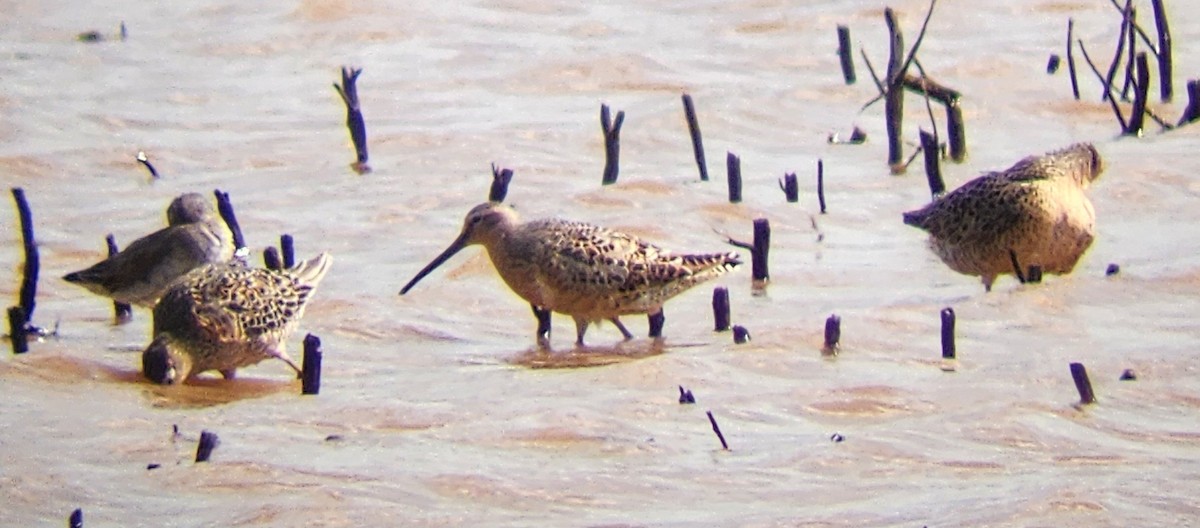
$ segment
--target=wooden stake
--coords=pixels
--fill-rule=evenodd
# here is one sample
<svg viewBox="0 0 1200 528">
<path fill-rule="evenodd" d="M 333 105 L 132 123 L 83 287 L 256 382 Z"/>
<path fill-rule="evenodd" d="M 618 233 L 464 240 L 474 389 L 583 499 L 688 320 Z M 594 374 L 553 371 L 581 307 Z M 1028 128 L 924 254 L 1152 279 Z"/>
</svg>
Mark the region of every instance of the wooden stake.
<svg viewBox="0 0 1200 528">
<path fill-rule="evenodd" d="M 840 347 L 840 318 L 837 314 L 832 314 L 826 319 L 824 333 L 824 343 L 822 351 L 825 355 L 835 355 L 838 351 Z"/>
<path fill-rule="evenodd" d="M 507 194 L 509 184 L 513 176 L 513 171 L 506 168 L 500 169 L 493 162 L 492 167 L 493 180 L 489 192 L 489 196 L 488 201 L 498 203 L 503 202 Z"/>
<path fill-rule="evenodd" d="M 280 248 L 281 258 L 281 263 L 284 269 L 290 269 L 296 266 L 295 257 L 294 238 L 289 234 L 282 234 L 280 240 L 281 244 Z"/>
<path fill-rule="evenodd" d="M 692 142 L 694 155 L 699 171 L 701 181 L 708 181 L 708 176 L 702 138 L 692 98 L 689 94 L 682 94 L 682 100 L 685 112 L 685 116 Z"/>
<path fill-rule="evenodd" d="M 69 518 L 69 528 L 83 528 L 83 513 L 81 508 L 76 508 L 71 514 Z"/>
<path fill-rule="evenodd" d="M 311 334 L 307 334 L 304 339 L 304 350 L 302 371 L 301 375 L 302 383 L 302 395 L 318 395 L 320 390 L 321 372 L 323 353 L 321 349 L 321 342 L 318 336 Z"/>
<path fill-rule="evenodd" d="M 1070 368 L 1073 379 L 1080 396 L 1080 403 L 1085 405 L 1094 403 L 1097 401 L 1085 368 L 1081 363 L 1071 363 Z"/>
<path fill-rule="evenodd" d="M 209 459 L 213 450 L 219 445 L 219 439 L 216 434 L 208 431 L 202 431 L 196 452 L 195 461 L 197 463 L 207 462 Z"/>
<path fill-rule="evenodd" d="M 714 331 L 720 332 L 729 330 L 731 321 L 729 293 L 727 288 L 723 287 L 716 287 L 713 291 L 712 305 L 714 316 Z"/>
<path fill-rule="evenodd" d="M 1075 61 L 1073 55 L 1073 45 L 1074 41 L 1073 36 L 1073 18 L 1069 18 L 1068 22 L 1067 41 L 1067 56 L 1068 68 L 1073 94 L 1075 100 L 1080 100 L 1080 94 L 1076 74 Z"/>
<path fill-rule="evenodd" d="M 903 90 L 896 89 L 903 74 L 902 70 L 904 58 L 903 37 L 894 11 L 889 7 L 885 9 L 885 21 L 888 26 L 890 50 L 887 71 L 887 82 L 888 88 L 885 94 L 885 118 L 888 137 L 888 165 L 893 168 L 894 174 L 903 157 L 902 129 L 903 109 Z"/>
<path fill-rule="evenodd" d="M 264 251 L 263 255 L 264 259 L 264 267 L 270 270 L 280 271 L 283 267 L 282 261 L 278 249 L 272 246 L 268 246 Z"/>
<path fill-rule="evenodd" d="M 838 51 L 845 83 L 850 86 L 856 82 L 856 75 L 854 70 L 850 34 L 848 26 L 842 25 L 837 25 L 837 32 L 839 44 Z"/>
<path fill-rule="evenodd" d="M 687 390 L 683 387 L 679 385 L 679 393 L 680 391 L 679 402 L 681 404 L 695 404 L 695 399 L 693 393 L 689 390 Z"/>
<path fill-rule="evenodd" d="M 367 137 L 364 120 L 361 112 L 356 83 L 359 76 L 363 70 L 359 68 L 350 68 L 343 66 L 341 70 L 342 86 L 334 82 L 333 86 L 344 102 L 347 112 L 346 124 L 356 151 L 356 161 L 351 164 L 351 168 L 360 175 L 371 171 L 368 161 Z"/>
<path fill-rule="evenodd" d="M 236 250 L 235 255 L 246 255 L 246 245 L 239 225 L 230 200 L 229 194 L 218 189 L 214 191 L 217 201 L 220 215 L 226 223 L 232 233 Z"/>
<path fill-rule="evenodd" d="M 625 115 L 623 111 L 618 111 L 615 120 L 611 119 L 610 110 L 606 104 L 602 104 L 601 111 L 601 123 L 605 144 L 605 165 L 601 184 L 608 185 L 616 183 L 619 171 L 619 134 Z"/>
<path fill-rule="evenodd" d="M 740 203 L 742 200 L 742 182 L 740 168 L 740 158 L 731 152 L 727 152 L 727 169 L 728 191 L 728 198 L 730 203 Z"/>
<path fill-rule="evenodd" d="M 1200 81 L 1194 79 L 1188 81 L 1186 85 L 1188 96 L 1188 103 L 1178 123 L 1180 125 L 1193 122 L 1200 118 Z"/>
<path fill-rule="evenodd" d="M 9 307 L 7 312 L 8 316 L 10 343 L 11 342 L 13 354 L 22 354 L 28 352 L 27 331 L 24 310 L 19 306 Z"/>
<path fill-rule="evenodd" d="M 1155 18 L 1158 36 L 1158 47 L 1156 55 L 1158 60 L 1160 83 L 1160 93 L 1162 102 L 1169 102 L 1173 96 L 1173 79 L 1172 52 L 1171 37 L 1163 0 L 1151 0 Z"/>
<path fill-rule="evenodd" d="M 1136 79 L 1134 100 L 1129 120 L 1123 135 L 1141 136 L 1143 132 L 1148 96 L 1149 79 L 1148 60 L 1145 52 L 1139 52 L 1136 59 Z"/>
<path fill-rule="evenodd" d="M 711 411 L 706 411 L 707 416 L 711 424 L 713 430 L 716 435 L 721 443 L 723 450 L 729 450 L 729 447 L 714 417 Z"/>
<path fill-rule="evenodd" d="M 928 183 L 931 194 L 934 199 L 942 195 L 945 191 L 945 185 L 940 170 L 940 160 L 938 144 L 936 136 L 923 130 L 919 131 L 921 145 L 924 156 L 924 165 Z"/>
<path fill-rule="evenodd" d="M 941 338 L 942 358 L 948 360 L 956 359 L 955 330 L 956 317 L 954 311 L 950 306 L 940 311 L 941 321 Z"/>
<path fill-rule="evenodd" d="M 732 328 L 733 337 L 735 344 L 743 344 L 751 340 L 750 332 L 744 327 L 740 325 L 736 325 Z"/>
<path fill-rule="evenodd" d="M 18 186 L 11 189 L 18 211 L 23 243 L 24 255 L 24 263 L 19 298 L 24 317 L 23 323 L 29 323 L 36 307 L 35 301 L 40 264 L 39 251 L 34 236 L 31 210 L 23 189 Z"/>
<path fill-rule="evenodd" d="M 786 200 L 790 203 L 798 202 L 798 183 L 795 173 L 785 173 L 784 177 L 779 182 L 780 188 L 785 194 Z"/>
</svg>

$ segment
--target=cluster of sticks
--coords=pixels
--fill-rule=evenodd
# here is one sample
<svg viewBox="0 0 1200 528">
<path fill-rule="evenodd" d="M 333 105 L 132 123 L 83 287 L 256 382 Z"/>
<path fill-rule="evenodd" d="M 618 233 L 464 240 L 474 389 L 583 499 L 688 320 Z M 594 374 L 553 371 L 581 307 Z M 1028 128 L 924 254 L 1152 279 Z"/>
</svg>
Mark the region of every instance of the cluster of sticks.
<svg viewBox="0 0 1200 528">
<path fill-rule="evenodd" d="M 1074 20 L 1069 18 L 1067 32 L 1067 61 L 1074 99 L 1080 100 L 1080 93 L 1075 71 L 1074 46 L 1078 47 L 1088 65 L 1103 88 L 1101 99 L 1109 102 L 1124 135 L 1141 136 L 1144 132 L 1147 115 L 1165 131 L 1200 119 L 1200 80 L 1192 79 L 1187 82 L 1188 104 L 1175 124 L 1166 121 L 1149 107 L 1149 88 L 1150 82 L 1149 59 L 1147 52 L 1138 50 L 1139 37 L 1144 47 L 1157 59 L 1160 88 L 1160 100 L 1165 103 L 1171 101 L 1174 92 L 1172 54 L 1172 41 L 1165 7 L 1162 0 L 1151 0 L 1155 20 L 1157 36 L 1156 42 L 1138 25 L 1133 0 L 1127 0 L 1123 7 L 1115 0 L 1109 2 L 1121 13 L 1121 25 L 1113 58 L 1106 73 L 1101 72 L 1088 53 L 1082 39 L 1074 39 Z M 1121 101 L 1128 101 L 1132 90 L 1133 98 L 1127 118 L 1117 103 L 1118 91 Z M 1052 54 L 1048 69 L 1049 74 L 1057 70 L 1058 57 Z M 1121 89 L 1117 89 L 1117 74 L 1124 66 L 1124 78 Z"/>
</svg>

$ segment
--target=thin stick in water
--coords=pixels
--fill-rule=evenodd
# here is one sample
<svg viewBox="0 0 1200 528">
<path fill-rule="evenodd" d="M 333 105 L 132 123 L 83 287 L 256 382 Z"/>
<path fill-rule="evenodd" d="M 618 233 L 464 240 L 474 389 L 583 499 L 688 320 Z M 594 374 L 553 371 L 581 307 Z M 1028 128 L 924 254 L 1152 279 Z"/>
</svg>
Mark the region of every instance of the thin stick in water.
<svg viewBox="0 0 1200 528">
<path fill-rule="evenodd" d="M 28 323 L 31 319 L 36 306 L 36 294 L 40 263 L 39 251 L 34 237 L 32 216 L 31 209 L 22 188 L 14 187 L 11 191 L 17 206 L 22 236 L 25 262 L 23 268 L 22 281 L 19 295 L 20 303 L 25 318 L 24 322 Z"/>
<path fill-rule="evenodd" d="M 218 210 L 221 216 L 229 228 L 233 236 L 234 245 L 236 249 L 235 255 L 246 255 L 246 244 L 239 225 L 228 193 L 223 192 L 218 188 L 214 192 L 218 205 Z"/>
<path fill-rule="evenodd" d="M 820 214 L 826 214 L 826 203 L 824 191 L 823 164 L 823 159 L 819 159 L 817 167 L 817 193 L 819 202 Z"/>
<path fill-rule="evenodd" d="M 845 84 L 850 85 L 856 83 L 856 76 L 854 68 L 849 27 L 844 25 L 837 25 L 837 32 L 839 45 L 838 52 L 840 59 L 842 71 L 844 78 Z"/>
<path fill-rule="evenodd" d="M 1136 59 L 1136 78 L 1134 99 L 1128 124 L 1124 131 L 1124 135 L 1142 136 L 1147 108 L 1149 81 L 1148 59 L 1145 52 L 1138 52 Z"/>
<path fill-rule="evenodd" d="M 740 203 L 742 200 L 742 181 L 740 169 L 740 158 L 732 152 L 727 152 L 727 169 L 728 191 L 728 198 L 730 203 Z"/>
<path fill-rule="evenodd" d="M 161 177 L 158 172 L 154 166 L 149 162 L 147 155 L 143 151 L 139 151 L 136 156 L 136 160 L 144 166 L 149 172 L 153 179 L 157 180 Z"/>
<path fill-rule="evenodd" d="M 919 130 L 922 151 L 924 152 L 924 165 L 929 188 L 932 196 L 935 199 L 940 196 L 945 192 L 945 185 L 940 170 L 940 160 L 938 144 L 936 136 L 923 130 Z"/>
<path fill-rule="evenodd" d="M 701 134 L 692 98 L 689 94 L 682 94 L 682 100 L 684 107 L 686 119 L 692 143 L 694 155 L 699 171 L 701 181 L 708 181 L 708 176 Z"/>
<path fill-rule="evenodd" d="M 216 434 L 205 430 L 201 434 L 196 453 L 195 462 L 198 463 L 207 462 L 209 459 L 213 450 L 219 445 L 219 439 Z"/>
<path fill-rule="evenodd" d="M 282 234 L 280 239 L 281 247 L 280 245 L 281 262 L 284 269 L 291 269 L 296 265 L 295 260 L 295 255 L 294 238 L 289 234 Z"/>
<path fill-rule="evenodd" d="M 617 182 L 619 171 L 619 134 L 625 115 L 623 111 L 618 111 L 615 120 L 611 118 L 610 110 L 607 104 L 602 104 L 601 111 L 601 123 L 605 144 L 605 165 L 601 184 L 608 185 Z"/>
<path fill-rule="evenodd" d="M 1156 23 L 1159 44 L 1156 54 L 1158 61 L 1160 81 L 1160 94 L 1162 102 L 1169 102 L 1173 96 L 1173 73 L 1171 37 L 1165 7 L 1162 0 L 1151 0 Z"/>
<path fill-rule="evenodd" d="M 342 86 L 334 82 L 333 86 L 340 96 L 346 106 L 347 114 L 346 124 L 356 151 L 356 161 L 351 164 L 351 168 L 360 175 L 371 171 L 368 162 L 367 136 L 356 85 L 357 79 L 363 70 L 359 68 L 350 68 L 343 66 L 341 70 Z"/>
<path fill-rule="evenodd" d="M 822 350 L 823 354 L 830 355 L 836 354 L 840 346 L 840 336 L 841 332 L 840 325 L 840 315 L 832 314 L 826 319 L 824 331 L 824 344 Z"/>
<path fill-rule="evenodd" d="M 1074 25 L 1073 18 L 1068 18 L 1067 44 L 1067 58 L 1068 68 L 1074 99 L 1079 100 L 1080 96 L 1076 73 L 1075 62 L 1073 54 L 1073 27 Z"/>
<path fill-rule="evenodd" d="M 940 311 L 941 323 L 941 340 L 942 358 L 950 360 L 956 359 L 955 333 L 956 317 L 953 308 L 947 307 Z"/>
<path fill-rule="evenodd" d="M 716 435 L 721 443 L 723 450 L 729 450 L 729 447 L 711 411 L 706 411 L 707 416 L 711 424 L 713 430 Z"/>
</svg>

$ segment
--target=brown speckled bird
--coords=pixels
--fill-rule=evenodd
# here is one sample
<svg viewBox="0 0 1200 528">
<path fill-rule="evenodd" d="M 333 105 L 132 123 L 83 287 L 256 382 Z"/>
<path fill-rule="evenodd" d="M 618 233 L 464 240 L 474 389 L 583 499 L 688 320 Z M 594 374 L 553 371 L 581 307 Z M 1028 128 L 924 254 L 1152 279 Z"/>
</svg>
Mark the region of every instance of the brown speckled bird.
<svg viewBox="0 0 1200 528">
<path fill-rule="evenodd" d="M 224 222 L 215 212 L 207 199 L 196 193 L 188 193 L 175 198 L 167 209 L 168 227 L 136 240 L 116 254 L 88 268 L 65 275 L 64 280 L 77 284 L 99 295 L 110 297 L 117 301 L 151 308 L 170 286 L 191 270 L 209 263 L 227 262 L 233 257 L 235 249 L 230 231 Z"/>
<path fill-rule="evenodd" d="M 266 359 L 277 358 L 286 362 L 299 373 L 300 369 L 286 354 L 286 339 L 296 328 L 317 286 L 331 266 L 332 256 L 323 253 L 286 270 L 251 269 L 238 263 L 211 264 L 193 271 L 171 287 L 154 308 L 154 339 L 143 353 L 143 373 L 152 382 L 172 385 L 209 370 L 217 370 L 227 379 L 233 379 L 236 369 L 256 364 Z"/>
<path fill-rule="evenodd" d="M 1101 157 L 1092 144 L 1077 144 L 1040 156 L 1026 157 L 1005 171 L 988 173 L 970 181 L 919 210 L 903 213 L 904 223 L 930 232 L 929 246 L 951 269 L 964 274 L 981 276 L 985 288 L 989 291 L 998 275 L 1014 272 L 1014 258 L 1024 269 L 1037 264 L 1045 273 L 1068 274 L 1093 241 L 1095 217 L 1094 209 L 1085 191 L 1104 169 Z"/>
<path fill-rule="evenodd" d="M 627 340 L 633 337 L 619 320 L 620 315 L 648 314 L 661 320 L 662 306 L 669 299 L 695 285 L 723 274 L 741 263 L 735 253 L 676 255 L 626 234 L 589 224 L 558 219 L 548 219 L 519 223 L 515 210 L 498 203 L 485 203 L 475 207 L 467 214 L 461 233 L 453 243 L 415 276 L 399 293 L 405 294 L 421 279 L 466 246 L 477 244 L 483 245 L 499 274 L 512 290 L 531 304 L 539 320 L 537 338 L 540 345 L 549 345 L 549 311 L 567 314 L 576 321 L 577 345 L 581 345 L 589 323 L 607 320 L 613 323 Z"/>
</svg>

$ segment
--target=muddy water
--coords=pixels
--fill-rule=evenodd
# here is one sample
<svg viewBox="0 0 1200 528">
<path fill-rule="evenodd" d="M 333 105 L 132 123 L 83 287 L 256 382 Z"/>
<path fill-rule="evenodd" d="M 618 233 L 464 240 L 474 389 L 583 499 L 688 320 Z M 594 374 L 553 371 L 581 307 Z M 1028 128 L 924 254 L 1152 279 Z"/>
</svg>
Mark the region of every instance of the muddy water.
<svg viewBox="0 0 1200 528">
<path fill-rule="evenodd" d="M 1110 167 L 1091 192 L 1098 215 L 1098 239 L 1072 275 L 1025 287 L 1006 277 L 987 295 L 976 280 L 949 272 L 925 247 L 921 233 L 900 223 L 900 213 L 929 199 L 920 168 L 897 178 L 887 173 L 881 104 L 859 111 L 875 92 L 860 60 L 858 85 L 843 86 L 835 53 L 834 24 L 848 23 L 879 69 L 884 63 L 882 2 L 631 2 L 599 7 L 540 0 L 464 4 L 308 1 L 280 7 L 241 2 L 149 5 L 117 0 L 89 5 L 18 1 L 0 2 L 0 170 L 7 184 L 24 186 L 33 206 L 43 265 L 35 322 L 60 330 L 25 356 L 0 355 L 0 517 L 13 526 L 53 525 L 81 506 L 89 526 L 355 526 L 359 525 L 784 526 L 1185 525 L 1199 514 L 1192 488 L 1200 472 L 1200 335 L 1197 129 L 1123 140 L 1091 74 L 1080 72 L 1086 102 L 1073 102 L 1065 75 L 1045 75 L 1046 56 L 1061 49 L 1068 16 L 1095 57 L 1110 56 L 1118 24 L 1107 2 L 942 3 L 934 17 L 920 57 L 928 73 L 965 93 L 970 160 L 943 168 L 950 185 L 1076 141 L 1095 141 Z M 156 388 L 139 381 L 137 351 L 148 341 L 149 313 L 112 327 L 110 304 L 56 278 L 101 258 L 107 232 L 124 244 L 160 226 L 171 196 L 217 188 L 230 192 L 255 255 L 285 232 L 295 236 L 301 257 L 331 250 L 336 260 L 301 329 L 321 335 L 326 352 L 323 393 L 305 398 L 281 361 L 246 369 L 234 383 L 214 379 L 179 388 Z M 478 249 L 467 250 L 402 298 L 397 289 L 456 235 L 463 213 L 486 196 L 492 161 L 516 171 L 508 199 L 528 217 L 559 215 L 619 227 L 680 251 L 724 249 L 721 233 L 748 240 L 754 217 L 772 221 L 771 283 L 764 296 L 752 296 L 748 269 L 715 282 L 731 289 L 734 319 L 753 334 L 748 345 L 711 332 L 707 285 L 668 303 L 665 346 L 642 339 L 622 344 L 611 325 L 592 329 L 588 350 L 571 350 L 571 320 L 556 316 L 555 356 L 535 354 L 528 306 L 508 291 Z M 330 86 L 342 64 L 359 65 L 374 173 L 353 175 L 341 104 Z M 601 101 L 625 112 L 620 184 L 600 188 L 603 148 L 596 114 Z M 695 97 L 714 181 L 698 182 L 678 99 L 683 91 Z M 1200 66 L 1200 25 L 1175 15 L 1177 85 Z M 13 214 L 0 228 L 1 294 L 15 299 L 21 257 Z M 939 369 L 938 312 L 948 305 L 958 312 L 958 370 Z M 1088 365 L 1101 403 L 1081 410 L 1067 369 L 1074 360 Z M 741 156 L 745 202 L 725 203 L 724 152 Z M 820 355 L 823 320 L 834 312 L 843 320 L 843 348 L 835 359 Z M 911 43 L 925 2 L 893 2 Z M 201 429 L 222 438 L 210 464 L 191 463 Z M 124 19 L 130 39 L 83 45 L 73 38 L 89 28 L 113 34 Z M 775 181 L 787 170 L 801 175 L 801 203 L 785 203 Z M 824 139 L 859 125 L 871 139 L 863 146 L 830 146 Z M 818 215 L 814 177 L 817 158 L 825 160 L 828 214 Z M 927 125 L 920 98 L 908 98 L 907 130 Z M 164 177 L 152 183 L 132 156 L 147 151 Z M 722 451 L 703 413 L 713 411 L 732 450 Z M 676 403 L 678 384 L 696 393 L 694 407 Z M 1155 105 L 1164 116 L 1178 116 L 1183 103 Z M 644 336 L 644 318 L 628 318 L 631 331 Z M 1129 367 L 1138 381 L 1116 380 Z"/>
</svg>

